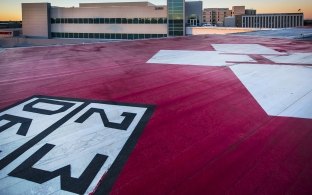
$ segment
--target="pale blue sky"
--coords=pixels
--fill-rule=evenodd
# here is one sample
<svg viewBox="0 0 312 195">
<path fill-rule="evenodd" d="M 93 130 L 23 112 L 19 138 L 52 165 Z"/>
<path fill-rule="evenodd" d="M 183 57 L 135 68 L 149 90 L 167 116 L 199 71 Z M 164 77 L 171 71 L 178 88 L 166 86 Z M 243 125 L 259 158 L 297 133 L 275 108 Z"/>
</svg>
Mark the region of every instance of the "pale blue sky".
<svg viewBox="0 0 312 195">
<path fill-rule="evenodd" d="M 203 0 L 203 7 L 221 7 L 230 8 L 235 5 L 244 5 L 248 8 L 252 8 L 257 10 L 257 13 L 273 13 L 292 12 L 296 13 L 300 8 L 304 13 L 306 18 L 312 18 L 312 1 L 310 0 L 260 0 L 221 0 L 217 1 L 209 0 Z M 143 0 L 51 0 L 47 1 L 41 0 L 0 0 L 0 20 L 21 20 L 21 3 L 46 2 L 50 2 L 52 6 L 71 7 L 73 6 L 78 7 L 79 3 L 94 2 L 115 2 L 138 1 L 145 1 Z M 150 0 L 148 1 L 157 5 L 165 5 L 167 0 Z"/>
</svg>

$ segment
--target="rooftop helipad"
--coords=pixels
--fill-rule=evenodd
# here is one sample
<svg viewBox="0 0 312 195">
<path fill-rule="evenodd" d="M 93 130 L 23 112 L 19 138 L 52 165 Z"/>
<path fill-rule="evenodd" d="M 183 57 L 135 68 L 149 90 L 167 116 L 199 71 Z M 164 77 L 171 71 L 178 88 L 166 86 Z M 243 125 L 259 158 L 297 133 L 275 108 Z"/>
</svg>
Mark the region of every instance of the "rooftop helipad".
<svg viewBox="0 0 312 195">
<path fill-rule="evenodd" d="M 0 194 L 107 194 L 197 194 L 311 194 L 312 158 L 312 42 L 287 39 L 226 35 L 227 36 L 210 35 L 189 37 L 79 45 L 4 49 L 0 53 Z"/>
</svg>

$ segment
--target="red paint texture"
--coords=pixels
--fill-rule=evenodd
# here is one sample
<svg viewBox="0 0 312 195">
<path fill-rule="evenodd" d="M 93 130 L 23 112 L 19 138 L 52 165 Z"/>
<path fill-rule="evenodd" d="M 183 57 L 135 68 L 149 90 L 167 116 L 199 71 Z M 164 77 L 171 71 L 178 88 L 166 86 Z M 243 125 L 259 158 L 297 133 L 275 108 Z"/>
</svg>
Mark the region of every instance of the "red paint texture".
<svg viewBox="0 0 312 195">
<path fill-rule="evenodd" d="M 53 47 L 9 49 L 0 53 L 0 109 L 32 95 L 44 95 L 150 104 L 155 105 L 156 109 L 113 187 L 111 194 L 288 194 L 312 194 L 312 120 L 269 116 L 263 110 L 228 67 L 211 67 L 149 64 L 145 62 L 161 49 L 196 50 L 213 50 L 210 44 L 254 43 L 285 52 L 312 52 L 311 42 L 297 41 L 286 39 L 275 39 L 233 36 L 194 36 L 192 37 L 84 45 Z"/>
</svg>

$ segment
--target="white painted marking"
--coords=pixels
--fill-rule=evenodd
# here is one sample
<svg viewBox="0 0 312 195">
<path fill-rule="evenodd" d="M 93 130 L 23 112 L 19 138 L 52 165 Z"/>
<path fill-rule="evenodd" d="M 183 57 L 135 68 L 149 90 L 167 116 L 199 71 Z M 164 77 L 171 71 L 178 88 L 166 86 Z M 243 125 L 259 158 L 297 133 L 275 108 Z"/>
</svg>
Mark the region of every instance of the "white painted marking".
<svg viewBox="0 0 312 195">
<path fill-rule="evenodd" d="M 295 53 L 285 56 L 281 56 L 263 55 L 263 56 L 268 59 L 276 63 L 286 63 L 303 64 L 312 64 L 312 53 Z"/>
<path fill-rule="evenodd" d="M 224 66 L 231 65 L 235 64 L 232 62 L 255 62 L 253 59 L 246 55 L 241 55 L 221 54 L 220 52 L 216 51 L 198 51 L 178 50 L 160 50 L 159 52 L 155 54 L 152 58 L 147 61 L 147 63 L 169 64 L 182 65 L 190 65 L 213 66 Z"/>
<path fill-rule="evenodd" d="M 41 109 L 54 111 L 59 109 L 63 107 L 60 105 L 55 105 L 46 103 L 42 103 L 40 102 L 33 106 L 35 108 L 39 108 Z"/>
<path fill-rule="evenodd" d="M 279 52 L 264 46 L 257 44 L 212 44 L 213 48 L 217 51 L 221 53 L 225 53 L 242 54 L 284 54 Z"/>
<path fill-rule="evenodd" d="M 108 170 L 111 166 L 142 118 L 147 108 L 143 107 L 128 106 L 99 103 L 91 103 L 42 140 L 22 154 L 15 160 L 3 168 L 0 172 L 0 194 L 73 194 L 67 191 L 61 190 L 60 185 L 60 176 L 40 184 L 16 177 L 8 176 L 10 172 L 20 165 L 43 146 L 47 144 L 51 144 L 55 145 L 52 149 L 33 165 L 33 168 L 51 172 L 59 169 L 67 165 L 71 165 L 71 177 L 76 178 L 80 177 L 96 154 L 100 154 L 108 156 L 108 157 L 88 187 L 86 194 L 92 192 L 101 178 Z M 16 135 L 19 126 L 16 125 L 0 133 L 0 154 L 2 158 L 21 146 L 51 125 L 82 104 L 83 102 L 56 100 L 66 102 L 71 102 L 75 104 L 73 107 L 61 113 L 52 115 L 47 115 L 23 111 L 23 106 L 39 98 L 34 98 L 19 105 L 4 111 L 0 115 L 9 114 L 34 119 L 26 136 Z M 99 114 L 94 113 L 82 123 L 75 122 L 91 108 L 95 108 L 104 110 L 109 122 L 120 123 L 126 118 L 120 115 L 126 112 L 136 114 L 133 120 L 127 130 L 122 130 L 105 127 Z M 38 103 L 32 107 L 51 110 L 57 110 L 60 106 L 51 105 L 50 109 L 47 103 Z M 7 123 L 6 119 L 3 124 Z"/>
<path fill-rule="evenodd" d="M 296 66 L 267 65 L 259 64 L 240 64 L 230 67 L 231 69 L 257 101 L 266 112 L 268 114 L 274 116 L 282 116 L 304 118 L 312 119 L 312 67 Z"/>
<path fill-rule="evenodd" d="M 52 115 L 44 115 L 36 113 L 29 112 L 23 111 L 23 106 L 39 98 L 34 98 L 19 105 L 0 113 L 0 116 L 7 114 L 33 119 L 31 125 L 26 135 L 27 136 L 17 135 L 16 133 L 21 124 L 17 124 L 6 130 L 0 133 L 0 144 L 1 148 L 0 159 L 1 159 L 19 147 L 44 130 L 62 118 L 67 114 L 82 104 L 81 102 L 65 101 L 70 102 L 75 104 L 73 107 L 64 112 Z M 54 107 L 51 110 L 55 109 L 54 105 L 50 105 Z M 38 105 L 33 107 L 39 107 Z"/>
</svg>

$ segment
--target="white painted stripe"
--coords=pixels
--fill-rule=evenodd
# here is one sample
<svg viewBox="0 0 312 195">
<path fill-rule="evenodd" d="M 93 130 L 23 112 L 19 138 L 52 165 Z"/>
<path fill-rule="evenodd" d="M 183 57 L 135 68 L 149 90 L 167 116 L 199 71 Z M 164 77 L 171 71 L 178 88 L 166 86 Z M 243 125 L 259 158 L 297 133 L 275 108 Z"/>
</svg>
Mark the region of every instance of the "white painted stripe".
<svg viewBox="0 0 312 195">
<path fill-rule="evenodd" d="M 303 64 L 312 64 L 312 53 L 295 53 L 285 56 L 280 56 L 264 55 L 262 56 L 276 63 L 286 63 Z"/>
<path fill-rule="evenodd" d="M 277 65 L 249 64 L 238 64 L 240 65 L 230 66 L 231 69 L 257 101 L 266 112 L 268 114 L 274 116 L 282 116 L 304 118 L 312 119 L 312 68 L 303 66 Z"/>
<path fill-rule="evenodd" d="M 246 55 L 241 55 L 221 54 L 220 52 L 216 51 L 199 51 L 179 50 L 160 50 L 159 52 L 155 54 L 152 58 L 147 61 L 147 63 L 169 64 L 182 65 L 190 65 L 213 66 L 224 66 L 236 64 L 232 62 L 255 62 L 253 59 Z"/>
<path fill-rule="evenodd" d="M 222 53 L 244 54 L 284 54 L 279 52 L 264 46 L 257 44 L 212 44 L 213 48 L 217 51 L 218 51 Z"/>
</svg>

